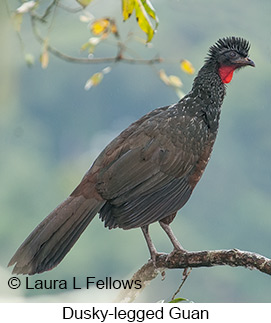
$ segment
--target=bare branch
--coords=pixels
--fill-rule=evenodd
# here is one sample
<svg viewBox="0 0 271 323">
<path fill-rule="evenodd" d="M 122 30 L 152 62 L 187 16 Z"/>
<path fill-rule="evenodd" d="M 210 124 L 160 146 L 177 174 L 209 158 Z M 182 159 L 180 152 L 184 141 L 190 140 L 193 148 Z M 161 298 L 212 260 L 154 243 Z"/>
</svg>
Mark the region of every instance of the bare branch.
<svg viewBox="0 0 271 323">
<path fill-rule="evenodd" d="M 39 15 L 35 14 L 35 18 L 39 20 L 44 23 L 46 23 L 46 19 L 50 14 L 53 9 L 58 6 L 58 4 L 59 0 L 53 0 L 51 4 L 47 7 L 43 15 L 41 16 L 37 16 Z"/>
<path fill-rule="evenodd" d="M 192 268 L 189 268 L 189 271 L 188 268 L 185 268 L 183 272 L 183 273 L 182 277 L 183 275 L 182 281 L 180 285 L 176 291 L 173 295 L 171 299 L 172 302 L 180 291 L 185 282 L 190 274 L 192 270 Z"/>
<path fill-rule="evenodd" d="M 230 250 L 223 250 L 201 251 L 182 253 L 184 252 L 177 251 L 169 255 L 167 254 L 159 254 L 156 259 L 156 267 L 151 260 L 142 266 L 133 276 L 130 280 L 140 280 L 142 285 L 141 289 L 122 290 L 117 299 L 118 302 L 133 302 L 138 295 L 159 273 L 164 272 L 165 269 L 174 269 L 179 268 L 181 269 L 188 268 L 209 267 L 226 265 L 234 267 L 238 267 L 240 266 L 251 269 L 256 269 L 271 276 L 271 260 L 261 255 L 247 251 L 243 251 L 236 249 L 232 249 Z"/>
<path fill-rule="evenodd" d="M 162 63 L 163 59 L 159 57 L 155 57 L 151 59 L 140 59 L 124 57 L 125 45 L 119 41 L 117 45 L 118 49 L 118 54 L 114 57 L 107 57 L 91 58 L 77 57 L 71 56 L 62 52 L 55 48 L 50 45 L 47 46 L 48 51 L 57 57 L 68 62 L 83 64 L 91 64 L 108 63 L 125 62 L 123 63 L 133 64 L 152 65 L 158 63 Z M 32 30 L 37 40 L 42 44 L 46 41 L 40 34 L 36 25 L 36 20 L 40 21 L 45 16 L 39 17 L 32 11 L 31 16 Z"/>
<path fill-rule="evenodd" d="M 140 59 L 128 58 L 122 55 L 117 55 L 114 57 L 110 57 L 88 58 L 80 58 L 68 55 L 61 52 L 49 45 L 48 46 L 48 51 L 57 57 L 63 60 L 74 63 L 85 64 L 90 64 L 109 63 L 113 63 L 122 61 L 122 62 L 130 64 L 135 64 L 150 65 L 158 63 L 162 63 L 163 59 L 159 57 L 155 57 L 151 59 Z M 42 38 L 41 41 L 43 41 Z"/>
</svg>

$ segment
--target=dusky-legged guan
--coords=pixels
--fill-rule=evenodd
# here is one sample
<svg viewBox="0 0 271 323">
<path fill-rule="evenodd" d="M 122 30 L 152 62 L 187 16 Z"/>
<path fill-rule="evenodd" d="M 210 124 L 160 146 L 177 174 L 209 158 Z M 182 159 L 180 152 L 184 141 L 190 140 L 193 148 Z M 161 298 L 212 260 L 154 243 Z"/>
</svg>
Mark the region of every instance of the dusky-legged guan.
<svg viewBox="0 0 271 323">
<path fill-rule="evenodd" d="M 218 40 L 214 45 L 210 47 L 208 55 L 203 66 L 194 80 L 191 91 L 178 102 L 169 106 L 158 108 L 150 112 L 132 124 L 111 142 L 101 153 L 70 196 L 45 218 L 26 239 L 18 249 L 10 261 L 8 266 L 15 265 L 12 273 L 21 274 L 30 274 L 40 273 L 55 267 L 66 255 L 97 213 L 104 223 L 105 227 L 126 229 L 141 228 L 148 245 L 152 260 L 155 261 L 157 252 L 151 240 L 148 229 L 150 224 L 158 221 L 169 237 L 175 249 L 184 250 L 174 235 L 169 225 L 176 215 L 177 211 L 181 209 L 188 200 L 201 177 L 210 157 L 218 130 L 221 108 L 226 88 L 225 84 L 230 82 L 234 71 L 246 66 L 255 66 L 253 61 L 248 57 L 250 46 L 248 41 L 238 37 L 226 37 Z"/>
</svg>

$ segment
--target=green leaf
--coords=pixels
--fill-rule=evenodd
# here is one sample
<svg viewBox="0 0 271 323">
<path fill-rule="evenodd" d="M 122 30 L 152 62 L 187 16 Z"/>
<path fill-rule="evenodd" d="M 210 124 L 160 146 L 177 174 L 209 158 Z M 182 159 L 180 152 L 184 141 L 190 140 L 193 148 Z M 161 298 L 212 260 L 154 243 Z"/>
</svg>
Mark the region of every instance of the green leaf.
<svg viewBox="0 0 271 323">
<path fill-rule="evenodd" d="M 149 0 L 142 0 L 142 3 L 146 11 L 151 18 L 153 18 L 156 22 L 156 27 L 154 28 L 157 28 L 159 23 L 158 17 L 157 17 L 154 9 L 152 5 Z"/>
<path fill-rule="evenodd" d="M 147 42 L 150 42 L 153 37 L 155 31 L 157 27 L 159 22 L 154 9 L 149 0 L 122 0 L 122 12 L 124 20 L 124 21 L 128 19 L 131 15 L 134 10 L 135 10 L 136 18 L 139 26 L 147 35 Z M 154 19 L 155 23 L 155 28 L 154 28 L 150 19 L 150 18 Z"/>
<path fill-rule="evenodd" d="M 176 298 L 172 300 L 168 303 L 177 303 L 185 301 L 189 301 L 187 299 L 183 298 Z"/>
<path fill-rule="evenodd" d="M 135 0 L 135 8 L 136 18 L 139 26 L 147 35 L 147 42 L 150 42 L 153 37 L 155 30 L 150 20 L 147 12 L 141 0 Z"/>
</svg>

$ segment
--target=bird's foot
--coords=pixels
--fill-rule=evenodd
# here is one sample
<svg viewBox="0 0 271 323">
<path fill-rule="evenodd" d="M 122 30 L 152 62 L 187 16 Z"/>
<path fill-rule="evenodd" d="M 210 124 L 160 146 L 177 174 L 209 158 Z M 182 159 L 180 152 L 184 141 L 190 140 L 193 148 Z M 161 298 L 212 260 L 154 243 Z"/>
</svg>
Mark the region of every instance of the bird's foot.
<svg viewBox="0 0 271 323">
<path fill-rule="evenodd" d="M 158 257 L 166 254 L 167 253 L 158 252 L 156 251 L 151 253 L 151 259 L 150 257 L 149 262 L 152 262 L 155 268 L 157 267 L 157 259 Z"/>
<path fill-rule="evenodd" d="M 184 249 L 181 245 L 177 247 L 175 246 L 172 252 L 168 254 L 167 259 L 166 257 L 166 261 L 167 261 L 177 253 L 182 253 L 184 254 L 188 252 L 186 249 Z"/>
</svg>

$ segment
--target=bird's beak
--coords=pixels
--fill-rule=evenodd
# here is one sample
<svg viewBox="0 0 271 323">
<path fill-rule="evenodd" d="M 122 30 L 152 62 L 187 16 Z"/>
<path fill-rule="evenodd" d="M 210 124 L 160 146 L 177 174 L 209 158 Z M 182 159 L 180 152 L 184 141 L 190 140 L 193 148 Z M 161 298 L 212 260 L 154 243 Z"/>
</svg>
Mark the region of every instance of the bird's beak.
<svg viewBox="0 0 271 323">
<path fill-rule="evenodd" d="M 247 57 L 245 58 L 246 64 L 247 65 L 251 65 L 249 66 L 255 67 L 255 63 L 249 58 Z"/>
<path fill-rule="evenodd" d="M 255 64 L 250 58 L 246 57 L 245 58 L 241 58 L 236 61 L 235 60 L 235 64 L 241 65 L 240 66 L 240 67 L 242 66 L 246 66 L 248 65 L 254 67 L 255 67 Z"/>
</svg>

